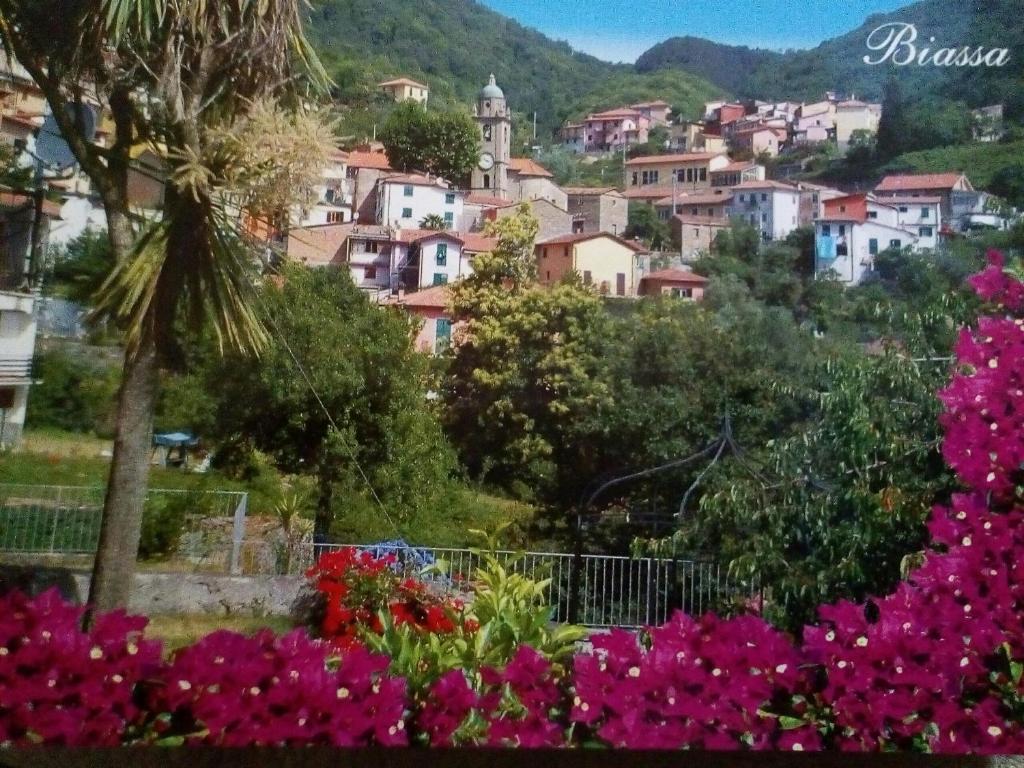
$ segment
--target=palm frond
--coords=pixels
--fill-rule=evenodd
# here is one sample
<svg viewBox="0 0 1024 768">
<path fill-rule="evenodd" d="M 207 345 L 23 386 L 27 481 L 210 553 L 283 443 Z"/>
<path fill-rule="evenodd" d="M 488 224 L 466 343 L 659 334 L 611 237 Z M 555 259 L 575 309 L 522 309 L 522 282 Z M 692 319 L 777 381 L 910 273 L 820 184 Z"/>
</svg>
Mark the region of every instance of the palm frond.
<svg viewBox="0 0 1024 768">
<path fill-rule="evenodd" d="M 194 329 L 207 324 L 213 329 L 222 352 L 227 348 L 245 354 L 259 354 L 269 338 L 255 306 L 255 273 L 249 249 L 237 233 L 221 205 L 211 203 L 205 206 L 206 220 L 194 224 L 201 238 L 187 253 L 172 244 L 173 217 L 167 217 L 149 227 L 138 240 L 130 257 L 117 265 L 97 293 L 89 320 L 111 322 L 123 331 L 128 352 L 133 355 L 146 341 L 172 338 L 174 324 L 183 319 Z"/>
</svg>

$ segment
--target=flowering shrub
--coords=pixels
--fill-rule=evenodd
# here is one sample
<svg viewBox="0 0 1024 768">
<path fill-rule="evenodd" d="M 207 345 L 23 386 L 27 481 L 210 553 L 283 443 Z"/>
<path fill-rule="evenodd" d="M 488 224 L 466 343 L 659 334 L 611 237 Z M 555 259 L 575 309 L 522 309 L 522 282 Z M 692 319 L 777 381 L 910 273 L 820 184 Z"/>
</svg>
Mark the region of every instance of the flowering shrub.
<svg viewBox="0 0 1024 768">
<path fill-rule="evenodd" d="M 159 714 L 152 723 L 152 733 L 159 739 L 178 738 L 186 742 L 219 746 L 324 744 L 344 747 L 406 744 L 404 680 L 384 675 L 390 661 L 357 647 L 346 652 L 335 670 L 328 665 L 329 646 L 311 639 L 300 629 L 278 638 L 267 629 L 250 638 L 229 631 L 215 632 L 176 654 L 152 690 L 148 709 Z"/>
<path fill-rule="evenodd" d="M 89 633 L 78 629 L 82 610 L 67 605 L 52 591 L 32 600 L 14 593 L 0 599 L 0 743 L 104 746 L 136 741 L 230 745 L 252 744 L 565 746 L 598 744 L 630 748 L 915 750 L 954 753 L 1024 753 L 1024 375 L 1024 292 L 1024 284 L 1007 274 L 995 253 L 988 268 L 970 282 L 997 311 L 957 343 L 958 369 L 940 397 L 945 407 L 943 453 L 963 486 L 947 507 L 935 507 L 929 525 L 933 548 L 891 595 L 857 604 L 845 601 L 819 609 L 820 623 L 805 628 L 801 645 L 756 617 L 675 616 L 666 625 L 639 633 L 619 631 L 593 639 L 593 650 L 568 657 L 577 629 L 549 630 L 542 600 L 543 584 L 509 574 L 492 562 L 475 584 L 476 598 L 468 611 L 432 596 L 421 583 L 400 579 L 390 558 L 376 559 L 347 549 L 323 559 L 309 574 L 327 600 L 321 628 L 328 643 L 294 632 L 279 638 L 266 631 L 252 638 L 217 632 L 163 663 L 158 645 L 139 638 L 146 621 L 117 614 L 101 617 Z"/>
<path fill-rule="evenodd" d="M 347 648 L 360 643 L 366 632 L 381 634 L 384 630 L 381 613 L 387 611 L 396 625 L 406 625 L 430 633 L 449 633 L 454 631 L 464 605 L 459 601 L 446 601 L 430 593 L 425 584 L 415 579 L 402 578 L 397 571 L 395 555 L 376 557 L 367 552 L 348 547 L 322 555 L 306 575 L 313 583 L 315 589 L 323 598 L 323 611 L 319 626 L 321 636 L 340 648 Z"/>
<path fill-rule="evenodd" d="M 64 603 L 55 588 L 32 600 L 15 591 L 0 598 L 0 744 L 21 746 L 38 743 L 69 746 L 111 746 L 123 742 L 141 714 L 132 697 L 137 682 L 160 666 L 160 644 L 140 639 L 147 620 L 117 612 L 100 617 L 91 632 L 82 632 L 79 626 L 84 609 Z"/>
</svg>

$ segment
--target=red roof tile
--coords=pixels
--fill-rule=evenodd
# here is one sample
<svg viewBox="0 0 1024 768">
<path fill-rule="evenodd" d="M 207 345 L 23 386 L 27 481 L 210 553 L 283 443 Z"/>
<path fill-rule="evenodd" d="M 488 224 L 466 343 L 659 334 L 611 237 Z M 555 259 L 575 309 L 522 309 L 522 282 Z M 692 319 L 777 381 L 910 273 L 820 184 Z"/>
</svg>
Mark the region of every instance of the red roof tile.
<svg viewBox="0 0 1024 768">
<path fill-rule="evenodd" d="M 605 232 L 600 232 L 596 233 L 578 233 L 563 235 L 543 241 L 537 243 L 538 246 L 561 245 L 568 245 L 575 244 L 599 238 L 608 238 L 628 247 L 638 253 L 642 252 L 646 252 L 646 249 L 634 242 L 628 241 L 615 235 Z"/>
<path fill-rule="evenodd" d="M 503 198 L 475 193 L 471 193 L 466 196 L 465 203 L 472 205 L 479 205 L 484 207 L 499 208 L 507 207 L 516 204 Z"/>
<path fill-rule="evenodd" d="M 723 153 L 704 152 L 700 153 L 671 154 L 661 155 L 643 156 L 634 158 L 626 162 L 626 166 L 653 164 L 676 163 L 706 161 L 722 155 Z"/>
<path fill-rule="evenodd" d="M 378 87 L 381 87 L 397 85 L 404 85 L 426 89 L 429 87 L 426 85 L 405 77 L 400 77 L 395 79 L 383 82 L 378 84 Z"/>
<path fill-rule="evenodd" d="M 472 253 L 480 253 L 492 251 L 498 245 L 498 239 L 493 237 L 489 237 L 480 233 L 461 233 L 460 236 L 463 242 L 464 251 Z"/>
<path fill-rule="evenodd" d="M 509 162 L 509 169 L 521 175 L 529 176 L 552 177 L 552 174 L 539 164 L 529 158 L 511 158 Z"/>
<path fill-rule="evenodd" d="M 438 285 L 412 293 L 408 293 L 401 297 L 389 297 L 385 303 L 393 305 L 403 306 L 412 309 L 445 309 L 449 302 L 449 285 Z"/>
<path fill-rule="evenodd" d="M 348 162 L 348 166 L 359 168 L 375 169 L 389 171 L 394 171 L 390 164 L 386 154 L 381 152 L 354 151 L 349 153 Z"/>
<path fill-rule="evenodd" d="M 886 192 L 893 192 L 913 190 L 922 190 L 939 189 L 950 190 L 954 188 L 965 175 L 956 171 L 947 173 L 927 174 L 888 175 L 876 186 L 875 191 Z"/>
<path fill-rule="evenodd" d="M 702 285 L 708 283 L 708 279 L 695 273 L 685 270 L 673 268 L 669 268 L 650 273 L 642 278 L 642 280 L 696 284 Z"/>
</svg>

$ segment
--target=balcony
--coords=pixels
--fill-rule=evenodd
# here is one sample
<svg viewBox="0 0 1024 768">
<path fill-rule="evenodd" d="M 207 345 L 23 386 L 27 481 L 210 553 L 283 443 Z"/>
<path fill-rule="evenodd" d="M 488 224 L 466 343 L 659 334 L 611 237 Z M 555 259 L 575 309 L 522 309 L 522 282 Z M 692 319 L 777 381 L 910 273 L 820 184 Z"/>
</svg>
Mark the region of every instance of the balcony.
<svg viewBox="0 0 1024 768">
<path fill-rule="evenodd" d="M 20 383 L 22 384 L 30 382 L 32 371 L 32 357 L 18 357 L 12 358 L 0 357 L 0 383 Z"/>
</svg>

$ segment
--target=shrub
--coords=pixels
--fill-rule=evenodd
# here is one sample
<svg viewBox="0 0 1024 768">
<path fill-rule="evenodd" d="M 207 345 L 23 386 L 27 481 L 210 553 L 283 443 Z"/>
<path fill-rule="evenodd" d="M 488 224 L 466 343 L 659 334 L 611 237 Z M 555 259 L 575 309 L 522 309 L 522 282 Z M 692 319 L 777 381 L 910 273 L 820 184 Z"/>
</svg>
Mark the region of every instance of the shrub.
<svg viewBox="0 0 1024 768">
<path fill-rule="evenodd" d="M 115 746 L 129 739 L 131 730 L 143 715 L 133 696 L 137 683 L 160 667 L 160 644 L 140 639 L 147 620 L 117 612 L 100 617 L 91 631 L 83 632 L 79 627 L 83 609 L 65 603 L 54 589 L 32 600 L 16 591 L 0 597 L 0 745 Z"/>
</svg>

